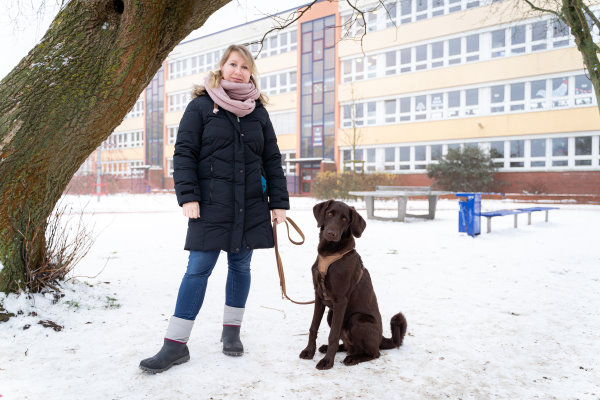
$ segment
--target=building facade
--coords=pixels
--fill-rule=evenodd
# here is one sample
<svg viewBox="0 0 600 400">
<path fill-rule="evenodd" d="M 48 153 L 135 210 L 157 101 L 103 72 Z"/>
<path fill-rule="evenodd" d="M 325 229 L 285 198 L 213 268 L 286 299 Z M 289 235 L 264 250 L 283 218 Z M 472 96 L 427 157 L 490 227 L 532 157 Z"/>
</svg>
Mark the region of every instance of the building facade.
<svg viewBox="0 0 600 400">
<path fill-rule="evenodd" d="M 260 89 L 269 96 L 268 109 L 277 135 L 290 192 L 302 195 L 310 194 L 313 180 L 324 169 L 395 173 L 403 184 L 427 185 L 426 166 L 437 161 L 451 148 L 476 145 L 491 152 L 507 191 L 559 193 L 600 193 L 600 117 L 594 92 L 568 28 L 551 16 L 532 15 L 524 2 L 517 0 L 402 0 L 385 2 L 358 2 L 366 22 L 345 2 L 319 1 L 294 24 L 267 36 L 262 45 L 248 45 L 257 58 Z M 274 23 L 266 18 L 178 44 L 121 125 L 100 148 L 102 172 L 123 177 L 145 176 L 154 188 L 172 189 L 173 154 L 178 125 L 195 84 L 202 84 L 207 71 L 218 68 L 218 62 L 227 45 L 258 42 Z M 79 172 L 94 168 L 94 156 Z"/>
</svg>

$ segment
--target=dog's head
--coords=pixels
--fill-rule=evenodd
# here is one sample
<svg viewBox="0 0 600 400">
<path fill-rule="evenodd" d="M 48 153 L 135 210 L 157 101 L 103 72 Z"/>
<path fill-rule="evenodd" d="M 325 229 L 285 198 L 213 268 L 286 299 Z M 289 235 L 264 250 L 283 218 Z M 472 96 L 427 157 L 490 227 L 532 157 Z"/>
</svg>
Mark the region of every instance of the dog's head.
<svg viewBox="0 0 600 400">
<path fill-rule="evenodd" d="M 313 208 L 313 212 L 318 225 L 321 229 L 322 238 L 327 241 L 332 242 L 338 242 L 344 238 L 349 236 L 360 237 L 366 226 L 366 222 L 358 213 L 355 209 L 342 202 L 333 200 L 330 200 L 316 204 Z"/>
</svg>

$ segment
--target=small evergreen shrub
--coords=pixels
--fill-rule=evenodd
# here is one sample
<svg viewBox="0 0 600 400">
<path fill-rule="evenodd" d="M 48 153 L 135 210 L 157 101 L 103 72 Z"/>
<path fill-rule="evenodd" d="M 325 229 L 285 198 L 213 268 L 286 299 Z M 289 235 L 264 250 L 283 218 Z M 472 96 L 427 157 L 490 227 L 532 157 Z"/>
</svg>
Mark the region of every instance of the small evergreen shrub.
<svg viewBox="0 0 600 400">
<path fill-rule="evenodd" d="M 326 172 L 318 175 L 312 187 L 312 195 L 318 199 L 330 199 L 345 200 L 356 199 L 348 194 L 349 191 L 371 191 L 375 190 L 376 186 L 393 185 L 397 177 L 395 175 L 382 173 L 368 174 L 349 172 L 344 173 Z"/>
<path fill-rule="evenodd" d="M 438 164 L 429 164 L 427 167 L 427 173 L 429 177 L 434 179 L 438 187 L 443 190 L 459 192 L 483 192 L 492 191 L 497 184 L 494 179 L 494 175 L 496 168 L 493 163 L 492 158 L 488 152 L 477 147 L 473 146 L 465 146 L 464 149 L 449 149 L 447 154 L 440 160 Z"/>
</svg>

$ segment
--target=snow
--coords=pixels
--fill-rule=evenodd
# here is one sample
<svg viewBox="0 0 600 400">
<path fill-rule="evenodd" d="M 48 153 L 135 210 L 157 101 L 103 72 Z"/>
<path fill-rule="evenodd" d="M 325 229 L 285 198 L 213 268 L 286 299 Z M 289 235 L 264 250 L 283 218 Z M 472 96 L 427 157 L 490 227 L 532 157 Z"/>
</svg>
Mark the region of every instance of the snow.
<svg viewBox="0 0 600 400">
<path fill-rule="evenodd" d="M 210 280 L 204 305 L 199 315 L 189 343 L 191 360 L 162 374 L 150 375 L 138 370 L 139 361 L 158 351 L 175 303 L 178 285 L 186 267 L 187 253 L 182 249 L 187 225 L 173 195 L 113 195 L 104 198 L 67 196 L 65 201 L 77 209 L 82 207 L 97 236 L 95 245 L 64 286 L 64 298 L 51 295 L 0 295 L 0 301 L 8 312 L 23 312 L 0 326 L 0 394 L 3 399 L 281 399 L 355 399 L 600 399 L 600 296 L 600 256 L 594 227 L 600 226 L 600 206 L 561 204 L 545 224 L 542 213 L 533 214 L 530 226 L 522 214 L 519 227 L 514 230 L 512 217 L 495 217 L 492 233 L 473 238 L 457 232 L 457 200 L 440 200 L 435 220 L 410 219 L 405 223 L 370 220 L 356 247 L 372 276 L 387 335 L 391 316 L 402 310 L 408 321 L 408 333 L 401 348 L 383 351 L 381 358 L 352 367 L 342 365 L 343 354 L 337 355 L 333 369 L 319 372 L 315 367 L 321 355 L 308 362 L 297 356 L 306 345 L 313 307 L 296 305 L 281 298 L 273 250 L 256 250 L 252 261 L 253 281 L 242 330 L 246 354 L 239 359 L 222 355 L 220 340 L 227 258 L 222 255 Z M 306 244 L 297 247 L 286 241 L 284 227 L 278 228 L 289 296 L 298 300 L 310 300 L 312 292 L 310 268 L 315 258 L 318 230 L 312 214 L 313 198 L 292 198 L 291 216 L 306 234 Z M 484 210 L 528 206 L 500 200 L 483 200 Z M 427 202 L 411 201 L 407 204 L 413 212 L 426 212 Z M 37 324 L 46 319 L 65 327 L 59 332 Z M 394 213 L 395 202 L 380 202 L 381 213 Z M 329 330 L 323 321 L 317 344 L 325 344 Z M 363 202 L 355 202 L 359 212 L 366 216 Z"/>
</svg>

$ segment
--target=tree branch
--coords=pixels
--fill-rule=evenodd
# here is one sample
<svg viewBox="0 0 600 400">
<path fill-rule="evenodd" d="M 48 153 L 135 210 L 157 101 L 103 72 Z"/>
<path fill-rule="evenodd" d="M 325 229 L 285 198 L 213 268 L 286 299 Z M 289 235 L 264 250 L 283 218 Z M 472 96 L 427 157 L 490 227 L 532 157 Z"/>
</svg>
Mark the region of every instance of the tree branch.
<svg viewBox="0 0 600 400">
<path fill-rule="evenodd" d="M 553 14 L 558 17 L 558 18 L 564 22 L 565 20 L 564 16 L 560 13 L 556 11 L 549 9 L 542 8 L 535 5 L 529 0 L 524 0 L 533 10 L 545 13 L 549 13 Z"/>
</svg>

